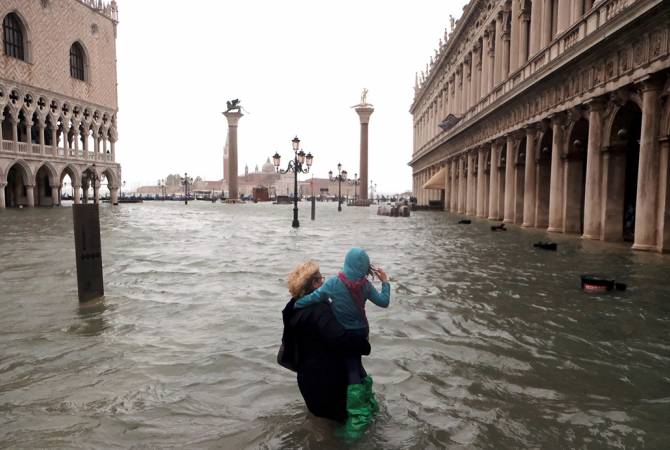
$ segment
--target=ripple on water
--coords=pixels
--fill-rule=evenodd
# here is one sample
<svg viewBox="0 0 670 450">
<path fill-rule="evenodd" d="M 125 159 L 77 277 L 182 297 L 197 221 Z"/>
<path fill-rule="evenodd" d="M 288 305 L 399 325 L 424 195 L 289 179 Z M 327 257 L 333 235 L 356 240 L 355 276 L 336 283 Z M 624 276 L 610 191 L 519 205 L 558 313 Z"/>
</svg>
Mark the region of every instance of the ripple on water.
<svg viewBox="0 0 670 450">
<path fill-rule="evenodd" d="M 665 256 L 632 253 L 625 248 L 552 235 L 560 244 L 556 254 L 536 251 L 531 244 L 548 236 L 538 230 L 491 233 L 487 221 L 474 220 L 469 228 L 456 225 L 457 217 L 445 213 L 417 212 L 409 219 L 376 216 L 374 208 L 346 208 L 339 214 L 333 204 L 317 204 L 317 221 L 310 222 L 308 205 L 301 205 L 301 228 L 290 228 L 291 206 L 157 203 L 100 208 L 106 297 L 100 306 L 78 309 L 69 208 L 0 211 L 0 296 L 0 447 L 107 448 L 111 447 L 342 448 L 333 425 L 308 415 L 291 373 L 275 364 L 281 333 L 281 311 L 288 298 L 285 275 L 308 257 L 318 261 L 325 276 L 336 274 L 349 247 L 360 244 L 393 277 L 392 305 L 387 309 L 368 306 L 373 353 L 363 361 L 373 377 L 383 411 L 360 443 L 360 448 L 662 448 L 668 441 L 670 346 L 666 340 L 670 314 L 670 286 L 665 281 L 670 264 Z M 602 272 L 630 285 L 626 292 L 587 296 L 578 289 L 580 273 Z"/>
</svg>

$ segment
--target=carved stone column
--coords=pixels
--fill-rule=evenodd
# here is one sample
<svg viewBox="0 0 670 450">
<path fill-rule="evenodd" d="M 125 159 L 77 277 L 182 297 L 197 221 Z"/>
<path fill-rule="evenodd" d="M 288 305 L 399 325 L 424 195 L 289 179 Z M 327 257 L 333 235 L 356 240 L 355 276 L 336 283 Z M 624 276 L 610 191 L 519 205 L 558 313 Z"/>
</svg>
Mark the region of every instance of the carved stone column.
<svg viewBox="0 0 670 450">
<path fill-rule="evenodd" d="M 32 208 L 35 206 L 34 189 L 34 185 L 33 185 L 27 184 L 29 185 L 25 185 L 26 191 L 26 193 L 27 207 Z"/>
<path fill-rule="evenodd" d="M 374 110 L 373 106 L 368 104 L 355 108 L 355 110 L 359 116 L 360 128 L 360 160 L 359 164 L 360 188 L 360 192 L 358 203 L 364 205 L 368 205 L 368 129 L 370 117 Z"/>
<path fill-rule="evenodd" d="M 521 40 L 520 42 L 522 24 L 520 20 L 520 4 L 524 0 L 511 0 L 511 16 L 510 55 L 509 68 L 511 72 L 515 72 L 520 66 L 520 48 Z"/>
<path fill-rule="evenodd" d="M 52 207 L 60 206 L 60 193 L 61 185 L 59 184 L 53 184 L 49 186 L 51 187 L 51 193 Z"/>
<path fill-rule="evenodd" d="M 52 155 L 56 157 L 57 155 L 58 157 L 58 126 L 56 121 L 56 124 L 51 124 L 51 130 L 52 138 L 51 136 L 52 142 Z"/>
<path fill-rule="evenodd" d="M 505 177 L 505 191 L 503 217 L 505 223 L 514 223 L 514 218 L 514 158 L 515 150 L 514 148 L 515 144 L 513 135 L 509 134 L 506 138 L 506 154 Z"/>
<path fill-rule="evenodd" d="M 455 159 L 451 159 L 451 180 L 450 203 L 450 212 L 458 212 L 458 186 L 457 182 L 458 176 L 458 161 Z"/>
<path fill-rule="evenodd" d="M 4 182 L 0 182 L 0 209 L 5 209 L 6 207 L 5 191 L 6 183 Z"/>
<path fill-rule="evenodd" d="M 601 200 L 602 175 L 601 177 L 602 165 L 601 149 L 602 145 L 602 113 L 606 103 L 600 99 L 596 99 L 587 103 L 589 110 L 589 125 L 586 164 L 586 176 L 584 214 L 584 228 L 582 237 L 586 239 L 600 239 L 601 231 L 602 205 Z"/>
<path fill-rule="evenodd" d="M 670 251 L 670 140 L 666 136 L 660 143 L 659 199 L 658 222 L 658 234 L 659 240 L 657 250 L 664 253 Z"/>
<path fill-rule="evenodd" d="M 484 32 L 483 36 L 481 52 L 481 82 L 479 91 L 480 93 L 479 99 L 481 99 L 487 95 L 490 91 L 489 84 L 489 78 L 491 71 L 490 67 L 491 57 L 491 43 L 490 41 L 491 35 L 489 31 L 489 27 L 487 27 Z"/>
<path fill-rule="evenodd" d="M 503 14 L 500 10 L 496 16 L 495 25 L 495 42 L 494 65 L 494 74 L 493 87 L 497 86 L 502 81 L 503 77 L 502 70 L 503 72 L 503 27 L 502 22 Z"/>
<path fill-rule="evenodd" d="M 603 148 L 602 159 L 602 203 L 601 232 L 600 239 L 604 241 L 621 241 L 623 237 L 624 188 L 625 184 L 626 165 L 625 142 L 614 142 L 610 146 Z"/>
<path fill-rule="evenodd" d="M 462 64 L 457 67 L 456 73 L 456 79 L 455 102 L 455 107 L 456 115 L 461 116 L 463 112 L 462 104 L 463 92 L 463 68 Z"/>
<path fill-rule="evenodd" d="M 514 223 L 521 226 L 523 223 L 524 201 L 525 193 L 525 156 L 519 152 L 521 151 L 520 145 L 517 145 L 514 152 L 514 189 L 513 198 L 514 204 L 513 209 Z"/>
<path fill-rule="evenodd" d="M 39 141 L 40 150 L 40 154 L 44 155 L 46 153 L 45 150 L 45 133 L 44 135 L 46 123 L 45 125 L 45 119 L 43 116 L 39 116 L 38 119 Z"/>
<path fill-rule="evenodd" d="M 479 92 L 481 85 L 481 71 L 482 67 L 481 60 L 481 47 L 478 42 L 477 42 L 473 48 L 472 55 L 472 62 L 471 71 L 472 75 L 471 80 L 471 92 L 470 96 L 471 106 L 475 105 L 479 102 L 480 98 Z"/>
<path fill-rule="evenodd" d="M 458 163 L 459 176 L 458 185 L 458 214 L 465 214 L 466 208 L 465 209 L 466 191 L 466 185 L 465 172 L 466 174 L 465 160 L 463 156 L 459 156 Z"/>
<path fill-rule="evenodd" d="M 478 152 L 477 188 L 476 203 L 476 213 L 477 217 L 485 217 L 485 191 L 484 193 L 485 187 L 485 148 L 480 148 Z"/>
<path fill-rule="evenodd" d="M 81 185 L 79 185 L 73 184 L 73 200 L 74 204 L 81 204 Z"/>
<path fill-rule="evenodd" d="M 94 204 L 99 204 L 100 202 L 100 182 L 97 178 L 93 180 L 94 200 Z"/>
<path fill-rule="evenodd" d="M 552 38 L 552 0 L 542 0 L 542 17 L 541 34 L 540 47 L 538 48 L 538 52 L 544 48 L 548 45 Z"/>
<path fill-rule="evenodd" d="M 569 28 L 572 11 L 571 0 L 553 0 L 558 2 L 558 7 L 557 30 L 557 34 L 560 34 Z"/>
<path fill-rule="evenodd" d="M 584 14 L 584 2 L 580 0 L 572 0 L 572 11 L 570 23 L 571 25 L 577 22 Z"/>
<path fill-rule="evenodd" d="M 228 158 L 228 173 L 226 177 L 228 181 L 228 198 L 234 201 L 239 199 L 238 182 L 238 164 L 237 131 L 239 120 L 244 116 L 240 111 L 228 111 L 223 113 L 228 122 L 228 147 L 229 151 Z M 366 160 L 366 174 L 367 176 L 367 158 Z M 366 177 L 365 183 L 367 183 L 367 179 Z M 363 181 L 361 177 L 361 182 Z"/>
<path fill-rule="evenodd" d="M 524 188 L 524 199 L 523 220 L 522 227 L 535 227 L 535 214 L 537 193 L 536 190 L 536 158 L 537 160 L 536 150 L 537 142 L 536 144 L 537 129 L 534 125 L 526 128 L 526 156 L 525 165 Z"/>
<path fill-rule="evenodd" d="M 634 241 L 633 250 L 655 250 L 657 246 L 657 201 L 659 174 L 659 154 L 658 137 L 660 125 L 660 94 L 662 87 L 662 83 L 655 79 L 650 79 L 643 82 L 641 87 L 642 97 L 642 121 L 640 141 L 640 150 L 638 171 Z"/>
<path fill-rule="evenodd" d="M 119 187 L 113 186 L 111 187 L 110 188 L 110 201 L 112 205 L 118 205 L 118 203 Z"/>
<path fill-rule="evenodd" d="M 498 170 L 499 152 L 500 151 L 498 142 L 494 142 L 491 147 L 491 151 L 490 162 L 491 160 L 490 171 L 489 196 L 489 211 L 488 220 L 499 220 L 499 174 Z"/>
<path fill-rule="evenodd" d="M 553 135 L 552 150 L 550 188 L 549 207 L 549 224 L 547 232 L 561 232 L 563 228 L 563 219 L 562 215 L 563 197 L 562 193 L 563 177 L 563 173 L 562 168 L 563 164 L 562 157 L 564 153 L 564 132 L 565 114 L 556 114 L 551 118 Z"/>
<path fill-rule="evenodd" d="M 506 8 L 504 8 L 502 16 L 501 29 L 502 33 L 501 37 L 502 51 L 501 74 L 500 83 L 506 80 L 510 72 L 511 56 L 511 31 L 508 22 L 510 18 L 510 11 Z"/>
<path fill-rule="evenodd" d="M 531 17 L 530 28 L 529 51 L 529 59 L 538 53 L 541 47 L 541 27 L 543 15 L 542 14 L 542 7 L 545 0 L 531 0 Z"/>
<path fill-rule="evenodd" d="M 472 57 L 469 55 L 467 55 L 463 67 L 464 72 L 463 93 L 463 102 L 462 113 L 464 114 L 470 108 L 471 104 L 470 96 L 471 92 L 472 76 Z"/>
<path fill-rule="evenodd" d="M 531 20 L 530 13 L 523 9 L 521 15 L 519 19 L 520 25 L 518 49 L 517 63 L 517 67 L 513 69 L 513 71 L 517 70 L 521 67 L 528 61 L 529 51 L 529 39 L 530 41 L 529 31 Z"/>
<path fill-rule="evenodd" d="M 11 127 L 12 131 L 12 135 L 13 147 L 15 152 L 18 152 L 18 113 L 10 112 L 9 117 Z"/>
<path fill-rule="evenodd" d="M 476 186 L 474 183 L 475 180 L 474 175 L 475 159 L 474 152 L 470 151 L 467 155 L 467 178 L 466 201 L 466 214 L 473 216 L 475 215 L 475 198 Z"/>
</svg>

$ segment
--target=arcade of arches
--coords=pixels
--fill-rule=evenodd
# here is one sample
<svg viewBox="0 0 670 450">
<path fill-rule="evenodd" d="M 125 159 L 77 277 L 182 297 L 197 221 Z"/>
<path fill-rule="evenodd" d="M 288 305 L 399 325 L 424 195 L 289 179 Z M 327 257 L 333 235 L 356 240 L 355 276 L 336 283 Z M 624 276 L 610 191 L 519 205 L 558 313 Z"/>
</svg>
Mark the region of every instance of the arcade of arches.
<svg viewBox="0 0 670 450">
<path fill-rule="evenodd" d="M 15 207 L 61 206 L 62 190 L 66 187 L 64 181 L 68 176 L 74 204 L 93 202 L 99 203 L 101 186 L 106 183 L 110 193 L 110 201 L 114 204 L 118 203 L 119 183 L 118 174 L 111 168 L 100 168 L 95 165 L 87 165 L 72 163 L 65 164 L 51 161 L 37 161 L 11 160 L 7 162 L 0 158 L 0 208 Z M 92 198 L 88 196 L 92 189 Z"/>
<path fill-rule="evenodd" d="M 596 2 L 544 48 L 540 47 L 535 56 L 526 54 L 517 73 L 507 67 L 499 85 L 481 89 L 468 98 L 450 97 L 449 76 L 444 97 L 440 97 L 440 71 L 447 71 L 458 62 L 458 44 L 463 49 L 471 39 L 461 42 L 458 25 L 444 56 L 418 89 L 413 108 L 415 116 L 415 149 L 412 161 L 415 194 L 421 206 L 442 200 L 444 209 L 461 214 L 562 233 L 574 233 L 588 239 L 632 242 L 632 249 L 665 252 L 670 251 L 670 16 L 670 5 L 661 2 L 643 1 L 615 2 Z M 437 100 L 435 113 L 445 118 L 436 130 L 417 120 L 417 115 L 431 119 L 431 99 Z M 566 45 L 567 38 L 586 41 L 579 62 L 570 59 L 571 48 Z M 588 41 L 588 33 L 598 33 L 594 23 L 610 34 L 605 42 Z M 480 24 L 499 17 L 494 8 L 475 17 Z M 461 25 L 474 20 L 475 11 L 465 10 Z M 463 89 L 476 78 L 464 78 L 454 87 Z M 489 62 L 495 65 L 495 57 L 510 58 L 507 52 L 499 54 L 494 51 Z M 487 2 L 504 9 L 512 2 Z M 464 58 L 457 71 L 473 61 Z M 481 66 L 471 65 L 467 71 L 481 70 Z M 513 49 L 508 37 L 501 42 Z M 554 67 L 545 67 L 550 58 Z M 592 22 L 593 17 L 599 17 L 601 22 Z M 450 61 L 450 49 L 456 53 Z M 471 1 L 470 6 L 483 2 Z M 610 9 L 617 3 L 619 10 Z"/>
</svg>

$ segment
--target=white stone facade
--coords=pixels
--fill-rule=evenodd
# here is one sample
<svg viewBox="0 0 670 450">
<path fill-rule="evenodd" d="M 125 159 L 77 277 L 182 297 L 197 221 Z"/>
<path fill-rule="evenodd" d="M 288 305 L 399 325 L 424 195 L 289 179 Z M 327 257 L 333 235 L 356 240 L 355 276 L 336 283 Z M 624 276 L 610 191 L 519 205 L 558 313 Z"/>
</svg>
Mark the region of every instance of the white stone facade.
<svg viewBox="0 0 670 450">
<path fill-rule="evenodd" d="M 117 197 L 121 181 L 121 167 L 115 160 L 115 144 L 118 138 L 117 119 L 116 31 L 118 14 L 115 2 L 107 4 L 97 0 L 3 0 L 0 4 L 0 18 L 4 23 L 19 23 L 22 37 L 23 58 L 8 56 L 5 35 L 0 53 L 0 118 L 1 122 L 0 163 L 0 208 L 7 206 L 52 206 L 60 204 L 60 192 L 65 174 L 69 174 L 75 193 L 75 202 L 83 201 L 87 201 L 89 186 L 93 187 L 95 202 L 99 199 L 99 185 L 106 180 L 114 203 Z M 83 80 L 72 75 L 72 48 L 75 44 L 83 50 Z M 9 15 L 14 22 L 5 22 Z"/>
<path fill-rule="evenodd" d="M 635 250 L 670 251 L 670 173 L 668 137 L 670 133 L 670 2 L 657 0 L 472 0 L 427 67 L 426 72 L 417 77 L 416 94 L 411 110 L 414 119 L 413 192 L 420 204 L 442 200 L 446 210 L 561 233 L 577 233 L 588 239 L 632 242 Z"/>
</svg>

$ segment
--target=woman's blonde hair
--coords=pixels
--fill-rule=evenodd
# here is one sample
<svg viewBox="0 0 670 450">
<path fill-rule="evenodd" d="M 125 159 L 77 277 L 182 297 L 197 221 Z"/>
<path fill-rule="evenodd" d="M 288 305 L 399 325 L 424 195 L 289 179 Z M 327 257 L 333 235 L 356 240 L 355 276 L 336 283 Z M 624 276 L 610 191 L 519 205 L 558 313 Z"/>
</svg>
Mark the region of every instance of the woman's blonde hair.
<svg viewBox="0 0 670 450">
<path fill-rule="evenodd" d="M 320 270 L 318 263 L 312 260 L 308 260 L 308 261 L 297 266 L 288 276 L 288 289 L 293 298 L 299 298 L 304 296 L 311 287 L 311 284 L 315 276 Z"/>
</svg>

